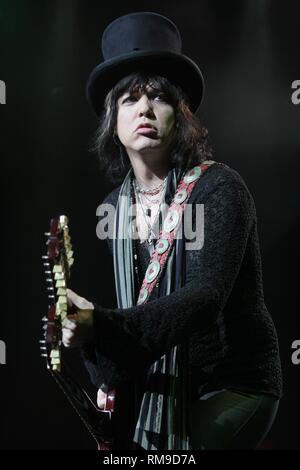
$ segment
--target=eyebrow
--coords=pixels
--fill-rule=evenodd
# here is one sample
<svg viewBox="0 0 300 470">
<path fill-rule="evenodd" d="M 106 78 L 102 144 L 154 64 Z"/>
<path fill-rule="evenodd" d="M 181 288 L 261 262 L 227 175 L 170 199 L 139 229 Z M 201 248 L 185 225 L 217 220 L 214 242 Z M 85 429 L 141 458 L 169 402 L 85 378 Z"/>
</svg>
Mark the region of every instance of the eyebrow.
<svg viewBox="0 0 300 470">
<path fill-rule="evenodd" d="M 166 94 L 163 90 L 159 89 L 155 89 L 151 88 L 152 89 L 141 91 L 140 89 L 132 90 L 133 91 L 128 90 L 123 93 L 119 98 L 120 99 L 124 97 L 126 95 L 131 96 L 137 94 L 144 94 L 148 95 L 159 94 L 166 95 Z"/>
</svg>

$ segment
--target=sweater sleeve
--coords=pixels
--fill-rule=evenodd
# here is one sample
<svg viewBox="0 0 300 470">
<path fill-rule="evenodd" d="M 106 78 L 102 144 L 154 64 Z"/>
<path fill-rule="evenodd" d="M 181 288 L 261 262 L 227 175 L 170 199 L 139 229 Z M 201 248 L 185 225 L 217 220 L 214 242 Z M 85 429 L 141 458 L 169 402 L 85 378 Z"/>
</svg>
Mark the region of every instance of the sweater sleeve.
<svg viewBox="0 0 300 470">
<path fill-rule="evenodd" d="M 213 324 L 222 310 L 231 291 L 243 260 L 249 234 L 255 217 L 255 206 L 251 195 L 245 184 L 235 178 L 220 183 L 209 192 L 204 202 L 204 244 L 200 250 L 196 250 L 187 259 L 194 258 L 192 270 L 187 260 L 186 269 L 186 284 L 171 294 L 128 309 L 110 309 L 95 305 L 94 316 L 94 331 L 95 343 L 100 352 L 120 365 L 137 372 L 141 369 L 150 365 L 173 347 L 189 337 L 196 330 L 203 332 Z M 195 203 L 203 203 L 196 198 Z"/>
<path fill-rule="evenodd" d="M 127 369 L 117 364 L 112 360 L 100 353 L 99 348 L 95 347 L 95 343 L 86 343 L 81 348 L 81 355 L 84 364 L 90 377 L 91 383 L 106 393 L 110 390 L 117 388 L 123 384 L 132 380 L 133 376 L 129 374 Z"/>
</svg>

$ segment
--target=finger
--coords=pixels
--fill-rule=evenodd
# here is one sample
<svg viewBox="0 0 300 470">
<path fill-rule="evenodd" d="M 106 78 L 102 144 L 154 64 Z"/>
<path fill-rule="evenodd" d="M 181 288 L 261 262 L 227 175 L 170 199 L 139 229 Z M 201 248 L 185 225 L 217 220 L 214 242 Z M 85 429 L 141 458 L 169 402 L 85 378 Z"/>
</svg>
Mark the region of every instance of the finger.
<svg viewBox="0 0 300 470">
<path fill-rule="evenodd" d="M 74 337 L 74 333 L 70 330 L 63 328 L 62 333 L 62 342 L 65 347 L 71 347 L 72 345 L 72 340 Z"/>
<path fill-rule="evenodd" d="M 75 292 L 68 288 L 67 289 L 67 302 L 70 308 L 71 307 L 73 306 L 74 303 L 76 306 L 76 302 L 77 294 Z"/>
<path fill-rule="evenodd" d="M 67 289 L 67 299 L 71 304 L 71 306 L 74 305 L 78 307 L 83 309 L 86 308 L 85 305 L 87 301 L 86 300 L 86 299 L 80 296 L 70 289 Z"/>
<path fill-rule="evenodd" d="M 65 319 L 64 324 L 64 328 L 71 329 L 69 330 L 75 331 L 77 327 L 77 325 L 75 319 L 69 319 L 69 317 Z"/>
<path fill-rule="evenodd" d="M 106 403 L 107 395 L 108 394 L 104 393 L 100 388 L 97 393 L 97 405 L 100 409 L 104 409 L 106 407 Z"/>
<path fill-rule="evenodd" d="M 82 301 L 85 300 L 85 299 L 77 294 L 73 291 L 71 289 L 67 288 L 67 299 L 70 303 L 72 307 L 73 303 L 75 305 L 78 307 L 81 307 Z"/>
<path fill-rule="evenodd" d="M 101 401 L 97 400 L 97 404 L 98 408 L 103 409 L 105 409 L 106 405 L 106 399 L 105 401 Z"/>
<path fill-rule="evenodd" d="M 63 345 L 67 348 L 71 347 L 70 346 L 70 341 L 69 341 L 64 338 L 62 340 Z"/>
<path fill-rule="evenodd" d="M 65 328 L 63 328 L 62 331 L 62 338 L 68 341 L 71 341 L 74 336 L 74 332 L 72 330 Z"/>
</svg>

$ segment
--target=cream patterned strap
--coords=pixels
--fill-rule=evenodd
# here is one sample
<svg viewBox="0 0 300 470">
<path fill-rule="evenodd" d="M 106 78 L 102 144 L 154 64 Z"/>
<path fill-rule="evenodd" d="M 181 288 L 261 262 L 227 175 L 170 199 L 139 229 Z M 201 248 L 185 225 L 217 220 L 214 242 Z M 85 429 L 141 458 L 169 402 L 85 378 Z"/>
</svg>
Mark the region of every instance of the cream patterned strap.
<svg viewBox="0 0 300 470">
<path fill-rule="evenodd" d="M 216 162 L 212 160 L 206 160 L 193 168 L 186 173 L 180 182 L 178 186 L 172 202 L 169 208 L 153 252 L 140 290 L 137 305 L 142 304 L 146 302 L 155 286 L 158 282 L 171 249 L 177 232 L 179 228 L 183 213 L 193 189 L 200 177 L 204 174 L 206 170 Z"/>
</svg>

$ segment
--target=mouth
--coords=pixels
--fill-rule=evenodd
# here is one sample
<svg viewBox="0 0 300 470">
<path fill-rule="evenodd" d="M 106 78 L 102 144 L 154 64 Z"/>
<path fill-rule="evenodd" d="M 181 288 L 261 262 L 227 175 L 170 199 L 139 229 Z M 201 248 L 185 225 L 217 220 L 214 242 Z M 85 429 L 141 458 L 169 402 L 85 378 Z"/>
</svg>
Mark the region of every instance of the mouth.
<svg viewBox="0 0 300 470">
<path fill-rule="evenodd" d="M 143 124 L 139 126 L 138 127 L 135 132 L 141 135 L 152 136 L 157 136 L 157 130 L 155 127 L 148 124 L 143 125 Z"/>
</svg>

